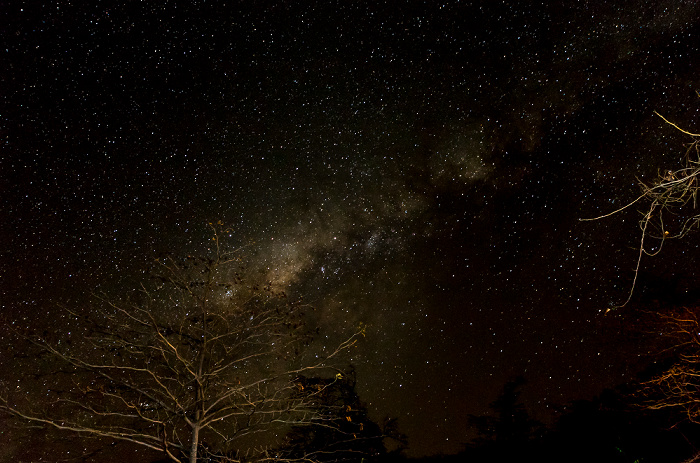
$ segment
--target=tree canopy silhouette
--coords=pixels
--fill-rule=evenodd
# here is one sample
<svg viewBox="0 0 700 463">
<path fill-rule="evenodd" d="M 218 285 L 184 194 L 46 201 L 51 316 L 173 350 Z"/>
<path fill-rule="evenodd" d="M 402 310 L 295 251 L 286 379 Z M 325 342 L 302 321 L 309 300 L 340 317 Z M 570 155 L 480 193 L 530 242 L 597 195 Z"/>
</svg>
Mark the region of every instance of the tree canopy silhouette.
<svg viewBox="0 0 700 463">
<path fill-rule="evenodd" d="M 540 425 L 537 421 L 531 418 L 525 407 L 520 401 L 521 387 L 527 382 L 520 376 L 505 384 L 502 392 L 490 406 L 493 411 L 493 415 L 469 416 L 469 424 L 477 430 L 479 437 L 475 440 L 479 443 L 494 443 L 508 445 L 522 444 L 534 436 L 537 429 Z"/>
<path fill-rule="evenodd" d="M 355 373 L 354 369 L 341 378 L 332 379 L 302 376 L 298 378 L 297 383 L 300 393 L 305 394 L 309 389 L 315 392 L 316 406 L 322 411 L 309 423 L 295 425 L 287 436 L 287 457 L 295 459 L 312 457 L 316 460 L 325 462 L 362 459 L 367 460 L 377 459 L 386 455 L 387 451 L 384 442 L 385 438 L 401 442 L 402 437 L 392 425 L 393 421 L 387 421 L 383 427 L 371 420 L 366 406 L 360 399 L 355 387 L 356 383 Z"/>
</svg>

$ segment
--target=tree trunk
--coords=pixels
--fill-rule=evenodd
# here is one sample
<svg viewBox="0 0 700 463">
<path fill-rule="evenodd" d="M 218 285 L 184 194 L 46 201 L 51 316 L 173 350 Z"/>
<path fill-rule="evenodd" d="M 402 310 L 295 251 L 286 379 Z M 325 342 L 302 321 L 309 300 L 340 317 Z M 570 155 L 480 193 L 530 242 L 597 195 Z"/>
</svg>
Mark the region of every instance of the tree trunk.
<svg viewBox="0 0 700 463">
<path fill-rule="evenodd" d="M 189 463 L 197 463 L 198 438 L 199 440 L 199 429 L 200 427 L 198 422 L 192 427 L 191 442 L 191 446 L 189 458 Z"/>
</svg>

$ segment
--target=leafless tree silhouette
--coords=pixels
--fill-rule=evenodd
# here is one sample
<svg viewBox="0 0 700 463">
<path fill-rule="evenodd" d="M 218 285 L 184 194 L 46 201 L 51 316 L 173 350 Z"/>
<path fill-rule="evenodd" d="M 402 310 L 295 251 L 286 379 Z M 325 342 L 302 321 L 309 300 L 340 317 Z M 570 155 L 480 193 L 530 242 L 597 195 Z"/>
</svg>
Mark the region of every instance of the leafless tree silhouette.
<svg viewBox="0 0 700 463">
<path fill-rule="evenodd" d="M 654 334 L 660 337 L 663 348 L 659 354 L 671 355 L 674 360 L 671 366 L 648 380 L 642 383 L 638 393 L 640 404 L 650 409 L 664 409 L 671 408 L 681 410 L 691 422 L 700 423 L 700 307 L 678 307 L 669 310 L 652 312 L 650 315 L 654 317 Z"/>
<path fill-rule="evenodd" d="M 12 390 L 0 395 L 0 410 L 29 424 L 67 431 L 79 438 L 89 437 L 128 442 L 164 453 L 172 462 L 198 462 L 206 455 L 207 461 L 250 461 L 285 460 L 273 449 L 291 427 L 322 422 L 324 413 L 317 397 L 324 389 L 302 388 L 298 377 L 326 377 L 329 387 L 344 374 L 332 366 L 330 361 L 355 344 L 360 332 L 326 350 L 325 356 L 308 354 L 309 329 L 304 323 L 307 306 L 266 285 L 251 284 L 240 276 L 239 252 L 223 251 L 220 228 L 212 224 L 213 236 L 211 255 L 205 257 L 161 258 L 156 261 L 156 278 L 146 282 L 131 295 L 116 298 L 98 297 L 95 305 L 83 310 L 66 308 L 72 325 L 63 332 L 21 335 L 35 349 L 39 360 L 49 359 L 54 382 L 48 383 L 41 395 L 27 397 L 23 390 Z"/>
</svg>

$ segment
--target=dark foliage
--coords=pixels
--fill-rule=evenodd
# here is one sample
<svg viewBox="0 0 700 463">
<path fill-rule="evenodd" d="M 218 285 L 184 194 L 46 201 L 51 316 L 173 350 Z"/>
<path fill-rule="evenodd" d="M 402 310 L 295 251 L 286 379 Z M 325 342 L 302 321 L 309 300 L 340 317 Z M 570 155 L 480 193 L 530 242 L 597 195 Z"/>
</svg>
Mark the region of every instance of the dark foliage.
<svg viewBox="0 0 700 463">
<path fill-rule="evenodd" d="M 521 389 L 526 380 L 521 376 L 507 383 L 496 400 L 490 404 L 493 414 L 480 416 L 470 416 L 468 422 L 469 426 L 476 429 L 478 437 L 471 442 L 467 449 L 474 454 L 491 455 L 491 457 L 505 460 L 523 453 L 540 434 L 542 429 L 542 424 L 530 417 L 525 407 L 520 400 Z"/>
<path fill-rule="evenodd" d="M 346 375 L 337 374 L 334 378 L 324 378 L 300 376 L 296 382 L 299 395 L 311 395 L 315 398 L 313 405 L 321 412 L 310 422 L 293 427 L 287 437 L 287 456 L 292 459 L 310 459 L 323 462 L 370 460 L 380 460 L 388 454 L 384 442 L 385 438 L 400 438 L 393 425 L 394 421 L 387 421 L 384 429 L 370 419 L 366 406 L 361 401 L 356 390 L 355 370 Z"/>
</svg>

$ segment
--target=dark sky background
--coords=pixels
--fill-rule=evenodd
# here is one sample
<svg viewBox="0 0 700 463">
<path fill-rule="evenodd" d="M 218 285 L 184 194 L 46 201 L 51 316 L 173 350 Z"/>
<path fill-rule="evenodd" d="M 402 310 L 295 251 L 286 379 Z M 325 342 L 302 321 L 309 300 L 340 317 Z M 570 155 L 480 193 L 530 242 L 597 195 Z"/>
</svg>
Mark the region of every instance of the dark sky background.
<svg viewBox="0 0 700 463">
<path fill-rule="evenodd" d="M 115 291 L 159 252 L 191 253 L 208 240 L 207 222 L 221 220 L 235 230 L 233 245 L 244 244 L 255 272 L 317 306 L 325 335 L 331 340 L 364 322 L 368 335 L 351 359 L 358 371 L 358 390 L 375 417 L 397 417 L 414 456 L 456 452 L 469 437 L 467 415 L 484 414 L 506 381 L 522 374 L 527 380 L 522 399 L 534 416 L 551 421 L 557 407 L 629 380 L 642 365 L 643 345 L 627 338 L 624 317 L 602 316 L 607 308 L 626 300 L 636 260 L 639 216 L 633 209 L 599 222 L 578 221 L 612 211 L 638 195 L 637 178 L 653 179 L 659 169 L 677 167 L 685 137 L 653 114 L 654 110 L 691 131 L 699 129 L 700 2 L 675 0 L 583 1 L 230 2 L 203 1 L 1 1 L 0 92 L 0 301 L 4 322 L 28 326 L 54 317 L 57 303 L 77 301 L 86 290 Z M 698 288 L 698 247 L 691 242 L 671 243 L 659 257 L 645 260 L 637 300 L 655 297 L 652 286 L 676 293 Z"/>
</svg>

